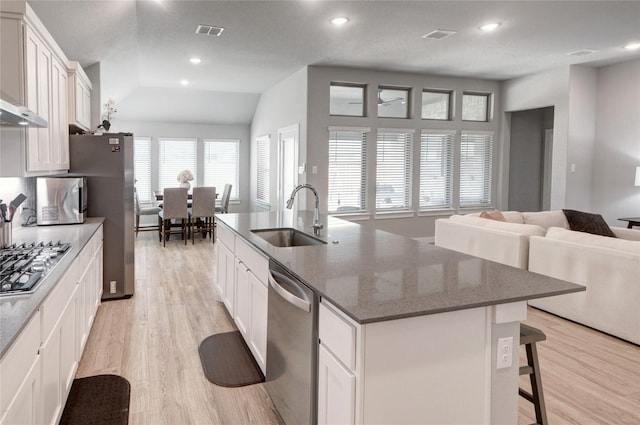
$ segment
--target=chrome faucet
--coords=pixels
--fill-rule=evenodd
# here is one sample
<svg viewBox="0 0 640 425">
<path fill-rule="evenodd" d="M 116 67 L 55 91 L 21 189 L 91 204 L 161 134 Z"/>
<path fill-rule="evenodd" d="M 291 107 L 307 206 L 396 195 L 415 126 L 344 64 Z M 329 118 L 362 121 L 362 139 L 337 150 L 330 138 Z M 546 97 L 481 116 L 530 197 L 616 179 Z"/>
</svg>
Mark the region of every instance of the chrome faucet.
<svg viewBox="0 0 640 425">
<path fill-rule="evenodd" d="M 314 234 L 319 235 L 320 231 L 323 227 L 319 220 L 319 198 L 317 190 L 312 185 L 308 184 L 300 184 L 292 191 L 291 195 L 286 204 L 287 209 L 291 209 L 293 205 L 295 196 L 298 191 L 304 188 L 310 189 L 313 193 L 315 197 L 315 202 L 313 224 Z"/>
</svg>

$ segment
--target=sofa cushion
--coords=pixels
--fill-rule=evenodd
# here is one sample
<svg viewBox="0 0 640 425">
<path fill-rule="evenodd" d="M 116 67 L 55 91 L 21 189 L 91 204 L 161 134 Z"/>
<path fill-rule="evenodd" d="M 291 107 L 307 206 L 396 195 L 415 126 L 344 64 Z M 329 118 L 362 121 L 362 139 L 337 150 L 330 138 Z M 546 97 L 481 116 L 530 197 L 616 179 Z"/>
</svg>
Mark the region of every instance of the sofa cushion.
<svg viewBox="0 0 640 425">
<path fill-rule="evenodd" d="M 575 231 L 584 232 L 596 235 L 606 236 L 615 238 L 616 237 L 600 214 L 593 214 L 574 210 L 564 209 L 563 210 L 569 224 L 569 228 Z"/>
<path fill-rule="evenodd" d="M 561 240 L 598 248 L 605 248 L 636 256 L 640 256 L 640 241 L 613 238 L 560 228 L 552 227 L 547 230 L 546 238 L 554 240 Z"/>
<path fill-rule="evenodd" d="M 502 213 L 498 210 L 493 210 L 495 211 L 483 211 L 479 214 L 481 218 L 491 219 L 493 220 L 505 222 L 506 220 Z"/>
<path fill-rule="evenodd" d="M 451 215 L 450 220 L 478 227 L 482 227 L 529 236 L 545 236 L 545 230 L 541 227 L 536 225 L 507 222 L 503 222 L 494 220 L 490 220 L 471 215 Z"/>
<path fill-rule="evenodd" d="M 551 227 L 559 227 L 567 229 L 569 228 L 569 224 L 565 215 L 562 211 L 542 211 L 538 212 L 523 212 L 522 215 L 525 224 L 535 224 L 545 229 L 545 230 Z"/>
</svg>

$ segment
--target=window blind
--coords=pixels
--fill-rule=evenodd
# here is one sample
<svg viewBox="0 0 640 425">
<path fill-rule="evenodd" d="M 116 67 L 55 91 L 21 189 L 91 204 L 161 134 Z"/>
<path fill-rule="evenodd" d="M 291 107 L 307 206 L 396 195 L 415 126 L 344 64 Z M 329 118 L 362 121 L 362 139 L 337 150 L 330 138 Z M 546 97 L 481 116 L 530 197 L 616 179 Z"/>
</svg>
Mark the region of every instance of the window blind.
<svg viewBox="0 0 640 425">
<path fill-rule="evenodd" d="M 204 154 L 203 163 L 204 171 L 203 175 L 204 181 L 204 186 L 215 187 L 217 193 L 222 194 L 225 184 L 231 184 L 232 188 L 230 196 L 231 199 L 239 199 L 239 140 L 225 139 L 204 139 Z"/>
<path fill-rule="evenodd" d="M 330 130 L 329 134 L 328 189 L 328 212 L 362 212 L 367 210 L 367 187 L 366 183 L 367 153 L 366 132 L 359 130 Z"/>
<path fill-rule="evenodd" d="M 401 209 L 409 209 L 411 205 L 411 156 L 413 133 L 405 131 L 378 131 L 377 146 L 376 202 L 376 211 L 383 211 Z"/>
<path fill-rule="evenodd" d="M 489 206 L 492 201 L 492 157 L 493 133 L 462 133 L 461 138 L 460 169 L 460 207 L 480 207 Z"/>
<path fill-rule="evenodd" d="M 194 180 L 190 182 L 191 186 L 197 186 L 197 156 L 196 145 L 197 139 L 159 139 L 159 174 L 158 189 L 161 191 L 167 188 L 178 187 L 179 183 L 177 179 L 178 174 L 185 169 L 193 172 Z"/>
<path fill-rule="evenodd" d="M 134 173 L 135 185 L 138 195 L 140 203 L 149 203 L 153 201 L 151 181 L 151 138 L 145 137 L 136 137 L 134 140 Z"/>
<path fill-rule="evenodd" d="M 452 207 L 453 191 L 453 161 L 454 133 L 446 133 L 422 132 L 421 136 L 420 157 L 420 193 L 419 205 L 420 209 L 443 209 Z"/>
<path fill-rule="evenodd" d="M 263 204 L 263 206 L 268 206 L 270 201 L 270 140 L 269 136 L 263 136 L 257 139 L 257 171 L 256 175 L 257 181 L 256 185 L 257 189 L 257 193 L 256 198 L 258 202 Z"/>
</svg>

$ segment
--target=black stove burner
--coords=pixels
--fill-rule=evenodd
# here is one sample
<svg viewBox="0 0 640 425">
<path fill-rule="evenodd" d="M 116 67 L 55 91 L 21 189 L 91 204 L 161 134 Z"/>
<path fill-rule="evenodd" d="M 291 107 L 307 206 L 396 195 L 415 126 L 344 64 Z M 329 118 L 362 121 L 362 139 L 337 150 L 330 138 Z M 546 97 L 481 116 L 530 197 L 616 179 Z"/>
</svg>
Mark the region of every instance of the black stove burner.
<svg viewBox="0 0 640 425">
<path fill-rule="evenodd" d="M 55 265 L 69 249 L 72 246 L 68 243 L 54 242 L 45 243 L 41 242 L 27 244 L 3 246 L 0 251 L 0 296 L 5 295 L 18 294 L 32 292 L 37 284 Z"/>
</svg>

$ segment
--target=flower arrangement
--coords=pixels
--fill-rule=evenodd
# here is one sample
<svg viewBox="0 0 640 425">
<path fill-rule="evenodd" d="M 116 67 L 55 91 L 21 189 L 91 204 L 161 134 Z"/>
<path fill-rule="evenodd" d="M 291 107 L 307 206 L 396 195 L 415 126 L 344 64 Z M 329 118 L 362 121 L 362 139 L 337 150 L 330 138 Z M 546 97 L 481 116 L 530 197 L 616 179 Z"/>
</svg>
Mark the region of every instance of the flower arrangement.
<svg viewBox="0 0 640 425">
<path fill-rule="evenodd" d="M 111 121 L 115 119 L 115 115 L 117 111 L 114 100 L 109 98 L 107 102 L 103 105 L 105 109 L 105 113 L 102 115 L 103 119 L 102 123 L 97 127 L 98 129 L 102 128 L 106 131 L 110 130 Z"/>
<path fill-rule="evenodd" d="M 185 169 L 179 173 L 177 177 L 177 181 L 181 183 L 188 183 L 188 182 L 193 180 L 194 179 L 193 175 L 191 171 L 187 169 Z"/>
</svg>

